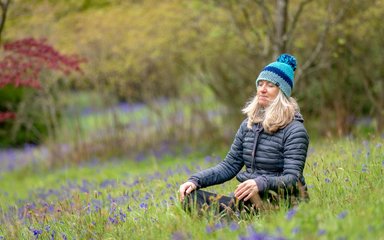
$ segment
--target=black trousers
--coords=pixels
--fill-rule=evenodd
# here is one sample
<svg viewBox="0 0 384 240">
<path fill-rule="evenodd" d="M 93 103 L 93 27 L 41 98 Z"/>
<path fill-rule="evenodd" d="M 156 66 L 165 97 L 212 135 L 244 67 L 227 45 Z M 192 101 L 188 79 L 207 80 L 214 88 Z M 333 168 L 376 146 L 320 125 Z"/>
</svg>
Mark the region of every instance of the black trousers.
<svg viewBox="0 0 384 240">
<path fill-rule="evenodd" d="M 234 197 L 220 195 L 206 191 L 200 190 L 196 190 L 187 195 L 184 201 L 183 206 L 184 210 L 189 212 L 195 209 L 200 212 L 209 211 L 213 211 L 216 213 L 230 212 L 235 213 L 240 213 L 244 211 L 250 213 L 254 211 L 253 204 L 249 201 L 245 201 L 239 200 Z"/>
</svg>

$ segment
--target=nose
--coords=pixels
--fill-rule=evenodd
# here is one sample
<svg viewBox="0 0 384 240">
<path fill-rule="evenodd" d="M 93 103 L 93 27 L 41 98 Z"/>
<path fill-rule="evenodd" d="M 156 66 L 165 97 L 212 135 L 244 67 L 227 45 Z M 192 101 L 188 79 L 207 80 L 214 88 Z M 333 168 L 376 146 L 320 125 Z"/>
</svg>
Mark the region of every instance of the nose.
<svg viewBox="0 0 384 240">
<path fill-rule="evenodd" d="M 266 90 L 266 84 L 264 83 L 259 86 L 260 92 L 265 92 Z"/>
</svg>

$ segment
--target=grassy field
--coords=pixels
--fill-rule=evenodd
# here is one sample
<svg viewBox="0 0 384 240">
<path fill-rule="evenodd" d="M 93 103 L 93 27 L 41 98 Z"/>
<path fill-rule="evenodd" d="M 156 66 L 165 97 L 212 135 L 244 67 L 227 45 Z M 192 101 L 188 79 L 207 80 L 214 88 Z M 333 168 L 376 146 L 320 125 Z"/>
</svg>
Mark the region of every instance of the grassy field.
<svg viewBox="0 0 384 240">
<path fill-rule="evenodd" d="M 129 159 L 113 159 L 107 162 L 91 162 L 78 167 L 69 167 L 46 171 L 36 163 L 32 166 L 2 172 L 0 176 L 0 239 L 384 239 L 384 183 L 383 179 L 384 165 L 384 150 L 383 139 L 378 137 L 364 140 L 356 139 L 326 140 L 311 144 L 305 171 L 311 199 L 308 203 L 303 203 L 296 208 L 288 210 L 283 208 L 251 217 L 233 217 L 229 220 L 225 217 L 213 215 L 209 213 L 205 216 L 188 215 L 181 208 L 177 198 L 178 187 L 191 173 L 216 164 L 225 154 L 226 150 L 205 156 L 197 151 L 165 155 L 161 158 L 150 156 L 140 161 Z M 221 186 L 210 187 L 211 191 L 227 194 L 233 191 L 237 183 L 234 179 Z"/>
</svg>

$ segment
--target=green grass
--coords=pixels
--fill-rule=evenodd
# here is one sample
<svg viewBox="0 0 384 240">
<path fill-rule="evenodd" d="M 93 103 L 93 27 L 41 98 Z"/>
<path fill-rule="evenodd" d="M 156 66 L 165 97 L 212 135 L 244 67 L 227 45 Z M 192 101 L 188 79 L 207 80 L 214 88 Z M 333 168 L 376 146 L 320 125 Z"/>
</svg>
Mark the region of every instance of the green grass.
<svg viewBox="0 0 384 240">
<path fill-rule="evenodd" d="M 384 239 L 384 197 L 383 181 L 384 165 L 384 150 L 383 139 L 378 138 L 367 140 L 326 140 L 312 144 L 305 171 L 311 199 L 308 203 L 303 203 L 296 209 L 290 212 L 292 218 L 287 218 L 287 210 L 283 208 L 272 212 L 266 212 L 251 218 L 233 218 L 230 222 L 209 213 L 205 216 L 188 215 L 181 208 L 176 198 L 178 187 L 192 172 L 214 165 L 218 160 L 209 162 L 201 154 L 170 156 L 160 159 L 152 157 L 141 162 L 135 162 L 130 159 L 123 159 L 92 165 L 59 169 L 49 171 L 30 168 L 2 174 L 0 184 L 1 224 L 0 235 L 8 239 L 35 239 L 34 231 L 40 230 L 39 239 L 49 239 L 53 233 L 56 239 L 63 239 L 64 235 L 70 239 L 232 239 L 236 239 L 240 236 L 249 236 L 254 232 L 294 239 Z M 208 188 L 209 190 L 224 194 L 232 193 L 237 183 L 233 180 L 222 185 Z M 223 158 L 225 150 L 219 154 Z"/>
</svg>

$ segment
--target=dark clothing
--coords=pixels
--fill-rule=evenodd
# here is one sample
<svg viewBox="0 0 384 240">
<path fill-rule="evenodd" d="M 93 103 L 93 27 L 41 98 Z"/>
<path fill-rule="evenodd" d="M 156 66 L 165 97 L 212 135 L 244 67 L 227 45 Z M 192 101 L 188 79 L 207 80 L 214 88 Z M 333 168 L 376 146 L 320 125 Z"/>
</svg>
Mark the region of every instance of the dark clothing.
<svg viewBox="0 0 384 240">
<path fill-rule="evenodd" d="M 197 173 L 191 176 L 188 181 L 193 182 L 198 188 L 202 188 L 213 185 L 220 184 L 229 180 L 236 176 L 237 180 L 240 182 L 251 179 L 256 181 L 260 196 L 265 196 L 272 192 L 279 193 L 282 191 L 284 196 L 291 196 L 300 197 L 301 190 L 306 191 L 306 186 L 303 171 L 307 155 L 307 151 L 309 143 L 309 138 L 303 123 L 303 119 L 300 114 L 296 114 L 294 120 L 285 127 L 272 134 L 265 132 L 261 124 L 254 124 L 251 130 L 247 126 L 247 119 L 243 121 L 238 130 L 230 150 L 225 158 L 222 162 L 215 166 Z M 241 172 L 240 171 L 245 165 L 245 170 Z"/>
<path fill-rule="evenodd" d="M 238 201 L 234 196 L 232 197 L 220 195 L 213 193 L 201 190 L 197 190 L 188 195 L 187 195 L 183 206 L 185 210 L 189 211 L 193 210 L 191 208 L 195 207 L 201 211 L 208 211 L 212 210 L 217 213 L 221 213 L 225 212 L 230 213 L 239 213 L 244 210 L 247 212 L 254 210 L 250 201 Z"/>
</svg>

